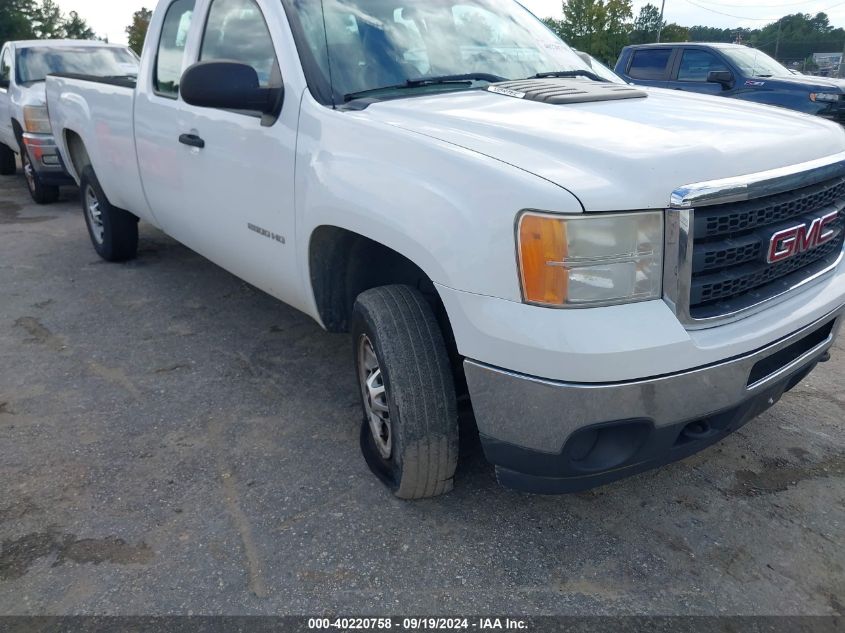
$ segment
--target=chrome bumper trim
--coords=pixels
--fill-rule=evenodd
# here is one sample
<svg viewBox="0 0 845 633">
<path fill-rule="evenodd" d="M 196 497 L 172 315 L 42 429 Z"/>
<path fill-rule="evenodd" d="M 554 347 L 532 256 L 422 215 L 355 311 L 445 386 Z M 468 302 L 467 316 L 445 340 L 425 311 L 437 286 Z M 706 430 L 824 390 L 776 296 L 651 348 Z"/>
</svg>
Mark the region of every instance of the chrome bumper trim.
<svg viewBox="0 0 845 633">
<path fill-rule="evenodd" d="M 465 370 L 479 430 L 482 435 L 527 449 L 552 454 L 560 453 L 571 435 L 579 429 L 597 424 L 626 420 L 645 419 L 660 427 L 701 419 L 738 406 L 748 400 L 759 396 L 787 375 L 796 373 L 818 361 L 832 346 L 842 325 L 844 306 L 788 337 L 754 353 L 714 365 L 667 376 L 623 383 L 589 384 L 555 382 L 518 374 L 470 360 L 465 361 Z M 836 320 L 828 338 L 769 376 L 749 385 L 752 370 L 760 362 L 809 336 Z"/>
<path fill-rule="evenodd" d="M 65 173 L 65 169 L 62 163 L 57 145 L 53 135 L 28 133 L 22 135 L 24 145 L 29 154 L 33 167 L 37 173 Z M 44 156 L 56 157 L 56 164 L 45 163 L 43 159 Z M 33 154 L 35 154 L 39 157 L 36 161 Z"/>
</svg>

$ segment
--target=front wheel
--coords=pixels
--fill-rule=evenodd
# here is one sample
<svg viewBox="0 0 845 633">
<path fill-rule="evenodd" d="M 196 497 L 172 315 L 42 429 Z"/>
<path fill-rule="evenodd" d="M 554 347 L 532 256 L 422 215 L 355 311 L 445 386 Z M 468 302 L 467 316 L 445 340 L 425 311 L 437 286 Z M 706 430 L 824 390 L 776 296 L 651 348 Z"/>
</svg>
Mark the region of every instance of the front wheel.
<svg viewBox="0 0 845 633">
<path fill-rule="evenodd" d="M 21 149 L 21 161 L 28 189 L 34 201 L 38 204 L 50 204 L 57 201 L 60 195 L 60 191 L 58 186 L 45 185 L 38 174 L 35 170 L 27 151 L 25 147 Z"/>
<path fill-rule="evenodd" d="M 356 372 L 358 377 L 364 413 L 361 441 L 364 456 L 372 471 L 388 485 L 397 497 L 404 499 L 421 499 L 442 495 L 452 490 L 458 459 L 458 423 L 456 394 L 445 341 L 433 312 L 421 293 L 409 286 L 387 286 L 364 292 L 356 301 L 351 324 Z"/>
<path fill-rule="evenodd" d="M 99 183 L 93 168 L 89 165 L 83 169 L 80 181 L 80 187 L 83 211 L 91 240 L 96 252 L 105 260 L 111 262 L 121 262 L 133 259 L 137 256 L 139 234 L 137 218 L 128 212 L 113 206 L 108 200 Z"/>
<path fill-rule="evenodd" d="M 15 175 L 17 171 L 16 158 L 14 151 L 0 142 L 0 175 L 7 176 Z"/>
</svg>

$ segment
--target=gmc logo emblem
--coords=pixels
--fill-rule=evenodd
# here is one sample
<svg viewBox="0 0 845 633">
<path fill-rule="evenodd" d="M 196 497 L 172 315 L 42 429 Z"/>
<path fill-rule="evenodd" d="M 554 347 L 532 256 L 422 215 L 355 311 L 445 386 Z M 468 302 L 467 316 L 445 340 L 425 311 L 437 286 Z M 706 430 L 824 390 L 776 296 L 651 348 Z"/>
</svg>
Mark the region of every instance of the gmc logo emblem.
<svg viewBox="0 0 845 633">
<path fill-rule="evenodd" d="M 786 260 L 809 251 L 833 240 L 837 236 L 837 231 L 829 226 L 839 218 L 839 211 L 835 211 L 816 219 L 808 226 L 805 224 L 781 231 L 773 235 L 770 242 L 767 258 L 768 263 L 773 264 Z"/>
</svg>

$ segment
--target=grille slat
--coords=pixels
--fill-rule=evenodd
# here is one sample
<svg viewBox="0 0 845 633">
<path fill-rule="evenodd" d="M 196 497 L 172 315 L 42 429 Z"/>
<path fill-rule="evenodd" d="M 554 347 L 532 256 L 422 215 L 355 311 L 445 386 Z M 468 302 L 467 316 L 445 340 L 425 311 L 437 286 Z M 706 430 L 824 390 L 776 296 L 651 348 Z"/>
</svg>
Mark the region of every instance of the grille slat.
<svg viewBox="0 0 845 633">
<path fill-rule="evenodd" d="M 769 264 L 766 259 L 771 238 L 778 231 L 804 222 L 808 225 L 825 212 L 845 206 L 845 177 L 792 192 L 745 202 L 708 207 L 694 211 L 694 244 L 692 274 L 690 290 L 690 313 L 693 318 L 710 318 L 738 311 L 777 295 L 833 264 L 841 255 L 845 238 L 845 211 L 840 211 L 840 218 L 831 226 L 837 233 L 836 238 L 828 243 L 776 264 Z"/>
<path fill-rule="evenodd" d="M 695 236 L 696 240 L 740 233 L 746 231 L 796 218 L 831 205 L 845 198 L 845 177 L 824 184 L 790 193 L 731 205 L 721 205 L 696 211 L 695 220 Z"/>
</svg>

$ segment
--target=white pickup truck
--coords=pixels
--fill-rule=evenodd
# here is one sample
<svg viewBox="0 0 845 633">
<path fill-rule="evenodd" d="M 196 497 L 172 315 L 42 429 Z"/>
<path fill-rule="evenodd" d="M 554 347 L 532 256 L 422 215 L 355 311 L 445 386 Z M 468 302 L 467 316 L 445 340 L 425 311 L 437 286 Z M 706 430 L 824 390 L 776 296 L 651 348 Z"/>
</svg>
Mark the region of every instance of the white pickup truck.
<svg viewBox="0 0 845 633">
<path fill-rule="evenodd" d="M 141 218 L 248 282 L 313 317 L 331 332 L 350 332 L 363 407 L 362 448 L 370 467 L 401 498 L 431 497 L 451 490 L 458 460 L 458 399 L 469 397 L 486 455 L 505 486 L 540 493 L 575 492 L 682 458 L 715 443 L 777 402 L 827 356 L 841 324 L 845 299 L 845 130 L 814 117 L 762 106 L 601 81 L 579 57 L 514 0 L 161 0 L 153 18 L 136 88 L 78 77 L 50 76 L 47 87 L 50 119 L 61 154 L 82 189 L 83 208 L 95 249 L 110 262 L 135 258 Z"/>
<path fill-rule="evenodd" d="M 27 185 L 34 200 L 40 204 L 51 203 L 59 197 L 59 186 L 73 183 L 63 166 L 55 146 L 46 108 L 45 79 L 48 74 L 56 72 L 71 72 L 110 77 L 137 75 L 138 58 L 128 47 L 91 41 L 67 40 L 8 41 L 0 51 L 0 175 L 14 175 L 17 170 L 15 154 L 20 154 Z"/>
</svg>

